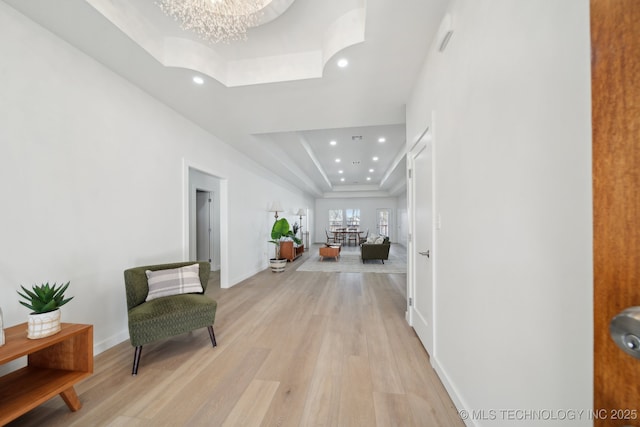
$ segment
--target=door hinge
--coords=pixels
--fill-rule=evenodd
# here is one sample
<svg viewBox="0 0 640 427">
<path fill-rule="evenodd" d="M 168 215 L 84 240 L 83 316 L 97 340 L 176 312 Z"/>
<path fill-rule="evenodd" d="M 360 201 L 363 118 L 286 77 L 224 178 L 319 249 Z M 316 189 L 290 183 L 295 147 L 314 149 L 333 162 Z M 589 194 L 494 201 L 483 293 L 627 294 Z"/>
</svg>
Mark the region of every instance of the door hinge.
<svg viewBox="0 0 640 427">
<path fill-rule="evenodd" d="M 412 303 L 412 299 L 410 296 L 409 301 L 409 306 L 410 306 L 414 305 Z"/>
</svg>

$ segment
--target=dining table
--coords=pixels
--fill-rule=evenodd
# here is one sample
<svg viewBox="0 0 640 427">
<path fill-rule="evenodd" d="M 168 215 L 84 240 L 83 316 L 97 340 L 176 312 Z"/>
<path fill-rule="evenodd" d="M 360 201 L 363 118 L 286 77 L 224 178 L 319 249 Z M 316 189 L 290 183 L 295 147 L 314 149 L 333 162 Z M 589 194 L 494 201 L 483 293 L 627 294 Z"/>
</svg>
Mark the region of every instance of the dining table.
<svg viewBox="0 0 640 427">
<path fill-rule="evenodd" d="M 348 229 L 338 229 L 333 231 L 333 236 L 334 242 L 344 244 L 350 245 L 352 240 L 356 244 L 354 245 L 358 246 L 362 238 L 362 231 L 358 230 Z"/>
</svg>

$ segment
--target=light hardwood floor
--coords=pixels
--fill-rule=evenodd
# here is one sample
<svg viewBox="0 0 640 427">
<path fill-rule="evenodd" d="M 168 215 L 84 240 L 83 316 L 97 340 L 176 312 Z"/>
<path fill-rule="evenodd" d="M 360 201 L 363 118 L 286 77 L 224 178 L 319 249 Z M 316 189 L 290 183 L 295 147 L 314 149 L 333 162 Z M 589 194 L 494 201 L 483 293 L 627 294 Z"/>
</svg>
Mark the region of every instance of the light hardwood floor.
<svg viewBox="0 0 640 427">
<path fill-rule="evenodd" d="M 206 329 L 144 346 L 138 377 L 131 377 L 133 349 L 127 340 L 95 357 L 95 374 L 75 387 L 84 407 L 76 413 L 70 412 L 59 396 L 12 422 L 11 426 L 384 426 L 464 426 L 454 406 L 428 361 L 428 356 L 405 319 L 405 274 L 295 272 L 295 267 L 310 255 L 308 251 L 280 274 L 266 270 L 230 289 L 221 290 L 214 279 L 207 293 L 219 301 L 215 329 L 218 346 L 212 349 Z"/>
</svg>

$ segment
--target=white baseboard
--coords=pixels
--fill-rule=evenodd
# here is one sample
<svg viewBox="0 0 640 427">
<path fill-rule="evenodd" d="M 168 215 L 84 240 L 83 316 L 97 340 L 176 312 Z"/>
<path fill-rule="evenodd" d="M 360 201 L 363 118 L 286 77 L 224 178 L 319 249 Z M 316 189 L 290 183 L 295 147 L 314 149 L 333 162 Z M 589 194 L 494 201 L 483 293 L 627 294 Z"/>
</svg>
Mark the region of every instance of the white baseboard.
<svg viewBox="0 0 640 427">
<path fill-rule="evenodd" d="M 266 263 L 263 268 L 255 271 L 251 271 L 244 274 L 240 276 L 234 277 L 233 279 L 229 278 L 229 286 L 227 287 L 231 287 L 255 275 L 261 271 L 269 267 Z"/>
<path fill-rule="evenodd" d="M 430 357 L 430 362 L 448 393 L 458 411 L 467 410 L 470 412 L 469 407 L 462 398 L 459 392 L 448 376 L 446 372 L 435 357 Z M 471 419 L 473 417 L 468 417 L 464 422 L 467 427 L 480 427 L 475 420 Z"/>
<path fill-rule="evenodd" d="M 94 356 L 99 354 L 109 349 L 114 346 L 123 342 L 129 340 L 129 334 L 127 330 L 124 330 L 98 343 L 94 343 Z"/>
</svg>

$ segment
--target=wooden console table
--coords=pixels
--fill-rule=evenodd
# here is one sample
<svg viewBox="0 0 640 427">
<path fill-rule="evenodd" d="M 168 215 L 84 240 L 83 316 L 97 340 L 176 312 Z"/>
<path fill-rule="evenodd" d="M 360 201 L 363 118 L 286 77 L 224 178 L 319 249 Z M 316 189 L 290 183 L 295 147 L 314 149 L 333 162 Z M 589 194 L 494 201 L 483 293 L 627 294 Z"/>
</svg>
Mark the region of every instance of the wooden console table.
<svg viewBox="0 0 640 427">
<path fill-rule="evenodd" d="M 0 347 L 0 365 L 24 356 L 28 356 L 28 366 L 0 377 L 0 425 L 4 425 L 55 396 L 59 393 L 71 411 L 77 411 L 82 405 L 74 389 L 75 384 L 93 373 L 93 325 L 63 323 L 60 333 L 44 338 L 32 340 L 27 338 L 27 323 L 5 329 L 5 345 Z"/>
<path fill-rule="evenodd" d="M 281 241 L 280 244 L 280 257 L 286 259 L 291 262 L 300 256 L 304 253 L 304 245 L 295 246 L 293 241 Z"/>
</svg>

